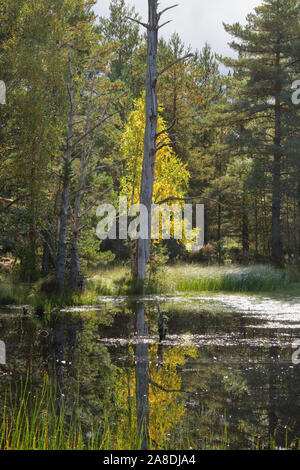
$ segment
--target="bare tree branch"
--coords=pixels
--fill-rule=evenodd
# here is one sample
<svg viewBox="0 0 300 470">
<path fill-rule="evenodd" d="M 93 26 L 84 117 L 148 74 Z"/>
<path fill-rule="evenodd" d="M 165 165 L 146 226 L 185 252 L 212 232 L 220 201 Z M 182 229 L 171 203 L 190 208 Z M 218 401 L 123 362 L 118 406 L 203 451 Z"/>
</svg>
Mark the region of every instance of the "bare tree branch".
<svg viewBox="0 0 300 470">
<path fill-rule="evenodd" d="M 170 126 L 170 127 L 163 130 L 158 133 L 157 132 L 156 138 L 157 138 L 164 134 L 169 133 L 175 125 L 176 124 L 176 120 L 174 120 Z"/>
<path fill-rule="evenodd" d="M 138 20 L 137 19 L 126 16 L 125 18 L 134 22 L 142 26 L 147 29 L 149 29 L 149 25 Z"/>
<path fill-rule="evenodd" d="M 57 264 L 56 263 L 56 255 L 53 250 L 52 247 L 46 238 L 39 230 L 35 229 L 35 232 L 39 235 L 42 240 L 47 246 L 48 247 L 52 262 L 55 268 L 56 268 Z"/>
<path fill-rule="evenodd" d="M 164 9 L 158 13 L 158 19 L 160 19 L 163 14 L 168 11 L 179 6 L 179 4 L 175 4 L 175 5 L 168 7 Z"/>
<path fill-rule="evenodd" d="M 5 210 L 7 210 L 13 205 L 17 203 L 22 199 L 20 198 L 18 198 L 14 200 L 8 199 L 1 197 L 0 196 L 0 201 L 8 204 L 5 208 Z"/>
<path fill-rule="evenodd" d="M 100 199 L 108 193 L 113 189 L 113 186 L 111 186 L 108 188 L 102 193 L 97 197 L 96 201 L 89 206 L 85 211 L 85 212 L 80 215 L 79 218 L 80 219 L 81 219 L 89 213 L 92 208 L 96 206 L 99 202 L 99 198 Z M 82 230 L 82 227 L 79 227 L 79 231 Z"/>
<path fill-rule="evenodd" d="M 109 115 L 104 119 L 103 120 L 101 116 L 101 121 L 87 132 L 87 135 L 91 134 L 94 131 L 110 118 L 117 114 L 118 114 L 119 111 L 115 111 Z M 86 136 L 86 134 L 77 139 L 73 145 L 73 148 L 81 142 Z"/>
<path fill-rule="evenodd" d="M 157 205 L 161 205 L 167 202 L 174 201 L 187 201 L 200 199 L 204 199 L 217 204 L 221 206 L 223 206 L 223 204 L 218 201 L 215 200 L 207 197 L 201 196 L 197 196 L 193 197 L 187 197 L 183 198 L 175 197 L 169 197 L 161 201 L 154 203 Z"/>
<path fill-rule="evenodd" d="M 169 135 L 166 135 L 157 145 L 157 151 L 161 149 L 162 148 L 162 144 L 164 144 L 164 143 L 168 138 L 169 140 Z M 169 143 L 166 144 L 169 145 Z"/>
<path fill-rule="evenodd" d="M 167 65 L 165 68 L 158 72 L 158 77 L 160 76 L 172 67 L 178 63 L 194 56 L 190 53 L 185 56 L 178 59 Z"/>
<path fill-rule="evenodd" d="M 158 29 L 161 29 L 162 28 L 173 21 L 169 20 L 165 22 L 158 26 Z"/>
<path fill-rule="evenodd" d="M 13 203 L 13 200 L 4 198 L 2 197 L 0 197 L 0 201 L 2 202 L 9 203 Z"/>
<path fill-rule="evenodd" d="M 179 390 L 173 389 L 175 390 L 171 389 L 166 389 L 160 385 L 150 379 L 149 380 L 149 384 L 155 387 L 164 392 L 169 393 L 177 393 L 181 392 L 180 388 Z"/>
</svg>

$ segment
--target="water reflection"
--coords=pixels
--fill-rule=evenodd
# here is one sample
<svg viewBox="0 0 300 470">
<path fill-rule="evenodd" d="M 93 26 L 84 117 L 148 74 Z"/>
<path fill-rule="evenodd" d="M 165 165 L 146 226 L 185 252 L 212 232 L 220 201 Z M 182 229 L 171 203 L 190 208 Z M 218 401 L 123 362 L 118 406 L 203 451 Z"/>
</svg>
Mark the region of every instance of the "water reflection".
<svg viewBox="0 0 300 470">
<path fill-rule="evenodd" d="M 282 447 L 296 448 L 300 437 L 300 368 L 291 363 L 292 344 L 300 335 L 300 329 L 272 328 L 266 319 L 235 312 L 217 310 L 204 306 L 199 302 L 190 303 L 166 302 L 158 306 L 155 301 L 106 305 L 94 312 L 60 313 L 41 319 L 24 316 L 17 311 L 4 311 L 0 316 L 0 338 L 5 341 L 7 352 L 7 364 L 0 367 L 0 405 L 3 405 L 5 391 L 11 389 L 16 394 L 19 385 L 29 375 L 29 392 L 42 387 L 45 372 L 49 377 L 55 394 L 58 410 L 65 409 L 68 419 L 73 419 L 87 436 L 93 435 L 93 426 L 109 421 L 111 437 L 108 445 L 112 448 L 174 449 L 201 448 L 211 445 L 242 449 L 259 447 L 270 448 L 275 444 Z M 168 333 L 162 337 L 162 312 L 168 320 Z"/>
<path fill-rule="evenodd" d="M 149 369 L 148 346 L 149 333 L 145 318 L 145 308 L 143 303 L 137 305 L 136 322 L 136 327 L 138 339 L 136 346 L 135 363 L 136 361 L 135 372 L 136 403 L 137 413 L 138 435 L 138 441 L 141 441 L 141 449 L 145 450 L 149 448 Z"/>
<path fill-rule="evenodd" d="M 272 438 L 274 441 L 278 424 L 278 418 L 276 412 L 276 393 L 277 379 L 276 375 L 277 369 L 276 365 L 278 361 L 279 353 L 279 347 L 276 345 L 272 345 L 272 340 L 276 339 L 277 330 L 271 330 L 270 333 L 269 364 L 269 408 L 268 412 L 269 418 L 269 426 L 270 446 L 271 448 Z"/>
</svg>

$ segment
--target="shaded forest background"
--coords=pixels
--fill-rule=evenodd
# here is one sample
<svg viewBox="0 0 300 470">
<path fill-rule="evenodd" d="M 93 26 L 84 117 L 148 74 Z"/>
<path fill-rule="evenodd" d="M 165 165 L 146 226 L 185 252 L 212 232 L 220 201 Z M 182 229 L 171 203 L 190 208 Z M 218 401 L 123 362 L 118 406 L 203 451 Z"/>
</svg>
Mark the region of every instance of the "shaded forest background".
<svg viewBox="0 0 300 470">
<path fill-rule="evenodd" d="M 0 7 L 0 78 L 7 86 L 7 105 L 0 108 L 0 253 L 4 264 L 13 260 L 15 274 L 22 280 L 31 281 L 56 272 L 56 281 L 74 287 L 80 285 L 83 273 L 90 267 L 115 262 L 128 262 L 134 255 L 134 249 L 129 241 L 98 241 L 96 234 L 96 207 L 103 202 L 116 203 L 125 186 L 134 195 L 138 187 L 144 126 L 141 112 L 145 87 L 147 46 L 146 35 L 135 20 L 142 21 L 135 10 L 128 7 L 125 0 L 111 0 L 110 18 L 96 18 L 93 12 L 94 0 L 2 0 Z M 169 41 L 159 38 L 159 69 L 167 71 L 158 79 L 161 124 L 167 144 L 161 151 L 161 163 L 157 172 L 158 190 L 161 199 L 179 195 L 205 201 L 205 247 L 193 255 L 175 241 L 161 243 L 152 253 L 152 264 L 180 260 L 221 264 L 227 260 L 232 263 L 271 262 L 278 266 L 290 263 L 298 265 L 300 256 L 300 176 L 299 147 L 300 109 L 292 101 L 292 83 L 300 77 L 300 10 L 298 0 L 266 0 L 248 16 L 245 28 L 238 24 L 223 26 L 232 37 L 231 47 L 237 52 L 237 59 L 217 57 L 207 43 L 201 50 L 191 50 L 175 32 Z M 186 61 L 178 61 L 172 68 L 167 66 L 190 53 Z M 226 74 L 220 72 L 220 63 L 227 67 Z"/>
</svg>

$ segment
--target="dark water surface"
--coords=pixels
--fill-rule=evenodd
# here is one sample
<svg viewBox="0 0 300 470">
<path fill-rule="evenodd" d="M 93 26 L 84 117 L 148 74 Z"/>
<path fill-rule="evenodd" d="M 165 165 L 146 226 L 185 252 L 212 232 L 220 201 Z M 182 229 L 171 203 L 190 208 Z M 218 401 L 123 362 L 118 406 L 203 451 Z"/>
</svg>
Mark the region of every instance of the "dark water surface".
<svg viewBox="0 0 300 470">
<path fill-rule="evenodd" d="M 300 439 L 300 366 L 292 363 L 292 343 L 300 339 L 299 304 L 282 307 L 279 302 L 266 302 L 258 305 L 245 299 L 231 304 L 231 296 L 221 299 L 145 299 L 141 301 L 103 299 L 97 308 L 83 308 L 60 312 L 44 318 L 24 317 L 21 309 L 9 308 L 0 310 L 0 339 L 6 344 L 6 365 L 0 365 L 0 397 L 3 405 L 5 392 L 14 393 L 16 386 L 28 376 L 31 389 L 42 386 L 46 372 L 55 391 L 57 402 L 75 411 L 87 436 L 92 432 L 92 423 L 106 419 L 117 429 L 118 441 L 113 444 L 117 447 L 134 446 L 133 441 L 139 431 L 143 448 L 198 448 L 220 446 L 236 449 L 248 449 L 257 447 L 298 448 Z M 168 332 L 165 340 L 159 341 L 159 311 L 163 313 Z"/>
</svg>

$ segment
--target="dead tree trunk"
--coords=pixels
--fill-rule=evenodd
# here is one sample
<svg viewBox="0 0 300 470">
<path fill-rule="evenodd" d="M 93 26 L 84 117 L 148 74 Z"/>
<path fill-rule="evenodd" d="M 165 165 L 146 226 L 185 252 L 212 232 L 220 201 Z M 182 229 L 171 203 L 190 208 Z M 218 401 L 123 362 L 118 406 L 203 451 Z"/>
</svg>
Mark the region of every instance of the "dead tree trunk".
<svg viewBox="0 0 300 470">
<path fill-rule="evenodd" d="M 80 260 L 78 250 L 78 243 L 80 227 L 80 209 L 82 198 L 82 193 L 85 185 L 86 179 L 86 169 L 89 163 L 91 152 L 88 152 L 87 144 L 91 113 L 93 102 L 94 85 L 95 81 L 95 76 L 93 76 L 93 82 L 89 101 L 85 127 L 85 135 L 83 145 L 82 155 L 81 160 L 81 166 L 79 182 L 78 188 L 75 199 L 74 218 L 72 230 L 71 262 L 70 275 L 70 288 L 77 288 L 79 284 L 80 276 Z"/>
<path fill-rule="evenodd" d="M 56 281 L 60 290 L 63 290 L 65 286 L 66 251 L 67 224 L 68 219 L 69 199 L 70 172 L 71 168 L 72 150 L 73 125 L 74 111 L 74 84 L 72 68 L 72 47 L 71 45 L 69 55 L 69 62 L 70 84 L 69 90 L 70 107 L 69 116 L 68 135 L 66 155 L 64 159 L 63 190 L 62 188 L 62 200 L 60 218 L 60 228 L 58 246 L 57 266 L 56 275 Z"/>
<path fill-rule="evenodd" d="M 149 20 L 147 27 L 148 31 L 148 44 L 147 63 L 146 86 L 146 119 L 144 145 L 144 154 L 142 176 L 140 199 L 140 203 L 144 205 L 148 211 L 148 239 L 138 239 L 138 280 L 144 282 L 146 274 L 146 268 L 150 255 L 151 208 L 152 204 L 153 189 L 156 154 L 156 146 L 158 117 L 157 84 L 158 73 L 157 66 L 158 32 L 158 0 L 148 0 Z"/>
<path fill-rule="evenodd" d="M 158 112 L 157 85 L 158 78 L 165 72 L 174 65 L 191 56 L 191 54 L 176 60 L 160 71 L 158 71 L 157 62 L 158 40 L 158 30 L 170 21 L 168 21 L 160 25 L 159 22 L 162 15 L 167 11 L 177 6 L 177 4 L 158 12 L 158 0 L 148 0 L 148 24 L 142 23 L 135 19 L 131 19 L 147 29 L 148 35 L 147 65 L 146 82 L 146 117 L 144 144 L 144 151 L 140 199 L 140 204 L 144 205 L 148 212 L 148 235 L 147 239 L 139 239 L 137 249 L 137 279 L 140 286 L 144 285 L 147 264 L 150 258 L 151 244 L 151 213 L 156 155 L 159 145 L 157 141 Z"/>
<path fill-rule="evenodd" d="M 110 109 L 115 103 L 118 97 L 112 98 L 113 90 L 110 90 L 106 103 L 103 101 L 103 97 L 99 90 L 97 91 L 96 82 L 100 80 L 97 77 L 97 71 L 92 69 L 93 64 L 96 59 L 94 59 L 88 70 L 85 84 L 81 92 L 82 97 L 90 77 L 92 80 L 91 88 L 86 92 L 89 96 L 86 115 L 84 133 L 78 140 L 83 142 L 80 161 L 80 169 L 78 185 L 75 195 L 75 202 L 72 214 L 73 219 L 72 223 L 71 246 L 70 287 L 74 289 L 78 288 L 82 279 L 78 243 L 81 231 L 84 225 L 82 221 L 84 217 L 88 215 L 91 210 L 103 196 L 111 190 L 110 186 L 102 193 L 97 195 L 94 202 L 82 210 L 85 192 L 90 191 L 93 185 L 90 181 L 87 186 L 87 182 L 92 175 L 100 172 L 108 167 L 117 166 L 117 162 L 111 165 L 99 165 L 99 157 L 93 162 L 94 153 L 97 147 L 97 139 L 100 131 L 104 123 L 109 121 L 117 112 Z M 103 111 L 95 116 L 92 109 L 99 107 L 93 101 L 102 99 Z M 96 120 L 97 124 L 93 125 Z"/>
</svg>

